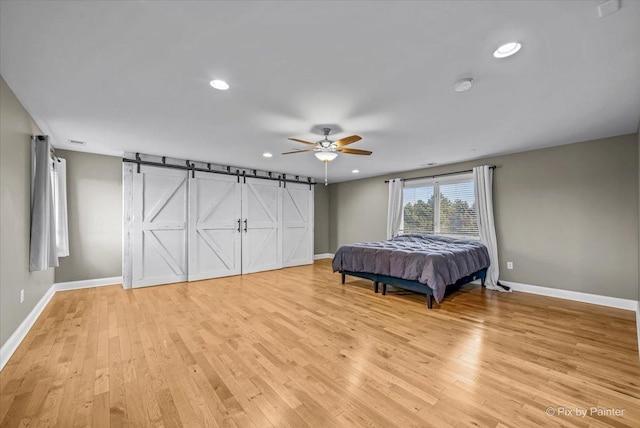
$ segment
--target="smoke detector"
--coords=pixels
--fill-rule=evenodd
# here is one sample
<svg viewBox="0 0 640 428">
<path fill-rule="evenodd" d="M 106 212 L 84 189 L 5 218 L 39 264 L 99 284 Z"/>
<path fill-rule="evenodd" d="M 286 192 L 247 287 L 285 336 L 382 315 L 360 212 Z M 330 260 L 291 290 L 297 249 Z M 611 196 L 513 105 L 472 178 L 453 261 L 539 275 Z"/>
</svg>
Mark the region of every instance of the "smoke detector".
<svg viewBox="0 0 640 428">
<path fill-rule="evenodd" d="M 620 0 L 609 0 L 599 5 L 597 8 L 599 18 L 603 18 L 612 14 L 617 13 L 620 8 Z"/>
</svg>

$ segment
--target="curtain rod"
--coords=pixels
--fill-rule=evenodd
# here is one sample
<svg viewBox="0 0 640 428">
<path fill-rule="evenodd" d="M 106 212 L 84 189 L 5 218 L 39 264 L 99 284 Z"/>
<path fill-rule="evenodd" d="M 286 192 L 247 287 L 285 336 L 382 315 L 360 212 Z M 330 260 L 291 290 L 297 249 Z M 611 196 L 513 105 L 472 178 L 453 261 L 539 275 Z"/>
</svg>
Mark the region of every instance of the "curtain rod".
<svg viewBox="0 0 640 428">
<path fill-rule="evenodd" d="M 409 178 L 401 178 L 401 182 L 411 181 L 430 178 L 434 178 L 444 176 L 460 174 L 465 173 L 473 172 L 472 168 L 469 170 L 458 171 L 452 172 L 439 174 L 428 176 L 424 176 Z M 489 166 L 490 169 L 494 169 L 497 167 L 494 165 Z M 385 180 L 385 183 L 389 183 L 390 180 Z"/>
<path fill-rule="evenodd" d="M 164 156 L 162 162 L 146 161 L 141 159 L 138 152 L 135 159 L 122 158 L 124 163 L 134 163 L 138 165 L 138 173 L 140 165 L 144 165 L 191 171 L 193 176 L 195 171 L 235 176 L 244 180 L 247 178 L 255 178 L 267 180 L 283 182 L 286 188 L 286 183 L 296 183 L 309 185 L 310 187 L 317 184 L 308 176 L 306 181 L 301 181 L 296 174 L 296 179 L 292 179 L 286 178 L 287 174 L 280 174 L 272 177 L 271 172 L 267 172 L 268 176 L 263 176 L 257 175 L 257 169 L 239 168 L 233 167 L 235 172 L 230 171 L 232 167 L 227 166 L 227 169 L 222 171 L 209 169 L 211 163 L 207 164 L 208 168 L 198 168 L 191 161 L 187 160 L 185 165 L 179 165 L 166 163 Z M 247 175 L 246 170 L 253 171 L 253 175 Z"/>
<path fill-rule="evenodd" d="M 58 162 L 60 162 L 60 158 L 58 157 L 54 147 L 52 146 L 54 145 L 50 145 L 50 154 L 52 158 Z M 34 137 L 39 141 L 45 141 L 47 140 L 47 136 L 43 135 L 35 135 Z"/>
<path fill-rule="evenodd" d="M 56 160 L 58 161 L 56 162 L 61 162 L 60 159 L 57 154 L 54 147 L 52 146 L 50 147 L 50 151 L 51 157 L 52 157 Z"/>
</svg>

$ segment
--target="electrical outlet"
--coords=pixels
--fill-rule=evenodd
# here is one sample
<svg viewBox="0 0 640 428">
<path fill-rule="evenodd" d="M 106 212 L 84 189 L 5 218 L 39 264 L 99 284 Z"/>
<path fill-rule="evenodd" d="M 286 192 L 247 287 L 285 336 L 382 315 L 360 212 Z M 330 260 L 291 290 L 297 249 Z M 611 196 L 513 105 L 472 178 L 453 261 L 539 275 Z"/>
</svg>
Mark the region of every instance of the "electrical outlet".
<svg viewBox="0 0 640 428">
<path fill-rule="evenodd" d="M 513 262 L 507 262 L 507 269 L 512 270 L 513 268 Z"/>
<path fill-rule="evenodd" d="M 20 292 L 20 303 L 23 303 L 24 301 L 24 289 L 21 289 Z"/>
</svg>

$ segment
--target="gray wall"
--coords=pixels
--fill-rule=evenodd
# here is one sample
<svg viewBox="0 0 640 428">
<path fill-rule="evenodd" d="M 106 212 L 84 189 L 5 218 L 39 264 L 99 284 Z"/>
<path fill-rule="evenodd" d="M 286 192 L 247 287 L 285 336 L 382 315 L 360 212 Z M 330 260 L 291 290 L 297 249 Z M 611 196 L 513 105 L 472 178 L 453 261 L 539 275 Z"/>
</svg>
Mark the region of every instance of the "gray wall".
<svg viewBox="0 0 640 428">
<path fill-rule="evenodd" d="M 2 346 L 52 285 L 54 277 L 54 269 L 30 273 L 29 268 L 31 153 L 31 134 L 41 134 L 40 130 L 9 88 L 3 78 L 0 76 L 0 217 L 0 344 Z M 25 301 L 21 304 L 19 298 L 21 288 L 25 293 Z"/>
<path fill-rule="evenodd" d="M 58 155 L 67 160 L 67 182 L 69 237 L 70 256 L 60 259 L 60 266 L 55 269 L 55 283 L 122 276 L 122 158 L 71 151 L 57 150 Z"/>
<path fill-rule="evenodd" d="M 339 246 L 352 242 L 385 239 L 388 191 L 384 179 L 396 177 L 407 178 L 469 169 L 476 165 L 497 164 L 494 177 L 494 204 L 499 250 L 501 279 L 521 283 L 631 299 L 638 299 L 639 231 L 639 205 L 638 138 L 636 134 L 616 137 L 490 158 L 474 161 L 330 185 L 330 252 L 335 252 Z M 506 270 L 506 261 L 514 262 L 514 270 Z"/>
<path fill-rule="evenodd" d="M 323 184 L 316 184 L 314 192 L 314 254 L 322 254 L 329 253 L 329 194 L 328 187 Z"/>
</svg>

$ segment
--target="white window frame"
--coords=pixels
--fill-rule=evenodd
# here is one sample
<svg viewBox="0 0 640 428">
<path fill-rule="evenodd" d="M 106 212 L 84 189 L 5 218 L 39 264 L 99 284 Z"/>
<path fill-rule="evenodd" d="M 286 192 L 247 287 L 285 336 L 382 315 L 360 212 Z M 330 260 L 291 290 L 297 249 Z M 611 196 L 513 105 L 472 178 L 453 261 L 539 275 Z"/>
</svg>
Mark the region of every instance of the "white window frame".
<svg viewBox="0 0 640 428">
<path fill-rule="evenodd" d="M 440 185 L 453 184 L 467 182 L 474 182 L 474 189 L 475 187 L 473 172 L 468 173 L 464 173 L 423 179 L 412 181 L 409 186 L 403 186 L 403 192 L 405 187 L 411 188 L 415 188 L 433 186 L 434 190 L 434 230 L 433 234 L 446 237 L 473 240 L 481 240 L 479 235 L 470 235 L 450 234 L 440 233 Z M 404 217 L 403 223 L 399 233 L 404 234 Z M 405 202 L 403 198 L 402 206 L 404 211 Z"/>
</svg>

